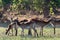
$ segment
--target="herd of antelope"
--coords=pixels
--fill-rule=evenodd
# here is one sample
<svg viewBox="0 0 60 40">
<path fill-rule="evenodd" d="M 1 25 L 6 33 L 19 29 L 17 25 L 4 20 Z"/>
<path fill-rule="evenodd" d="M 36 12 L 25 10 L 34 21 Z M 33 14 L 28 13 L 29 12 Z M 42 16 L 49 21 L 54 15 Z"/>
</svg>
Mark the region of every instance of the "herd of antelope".
<svg viewBox="0 0 60 40">
<path fill-rule="evenodd" d="M 56 32 L 55 29 L 57 24 L 58 26 L 60 23 L 60 19 L 55 17 L 49 16 L 46 18 L 41 18 L 35 17 L 37 18 L 31 18 L 31 20 L 30 21 L 26 19 L 22 20 L 23 21 L 18 21 L 18 19 L 17 17 L 14 21 L 13 19 L 13 23 L 12 21 L 8 26 L 8 29 L 6 31 L 6 36 L 8 34 L 11 29 L 15 28 L 16 33 L 15 34 L 17 37 L 18 29 L 17 25 L 22 29 L 21 34 L 22 35 L 24 36 L 24 29 L 28 29 L 29 30 L 28 33 L 31 34 L 31 29 L 35 30 L 34 31 L 34 36 L 38 36 L 37 29 L 36 30 L 37 27 L 40 28 L 40 35 L 44 36 L 43 35 L 43 29 L 45 25 L 51 24 L 54 30 L 53 34 L 54 32 L 54 36 Z M 15 25 L 14 27 L 12 26 Z M 13 34 L 13 29 L 12 32 Z"/>
</svg>

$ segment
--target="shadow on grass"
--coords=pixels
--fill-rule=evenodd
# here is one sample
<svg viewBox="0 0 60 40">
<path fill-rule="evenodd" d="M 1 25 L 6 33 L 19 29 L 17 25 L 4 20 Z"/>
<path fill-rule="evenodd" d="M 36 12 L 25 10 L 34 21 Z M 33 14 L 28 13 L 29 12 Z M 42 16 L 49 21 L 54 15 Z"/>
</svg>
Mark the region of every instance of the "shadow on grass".
<svg viewBox="0 0 60 40">
<path fill-rule="evenodd" d="M 51 36 L 47 35 L 41 36 L 41 35 L 36 37 L 34 36 L 27 35 L 21 36 L 20 34 L 21 38 L 54 38 L 56 36 L 52 36 L 50 35 Z"/>
</svg>

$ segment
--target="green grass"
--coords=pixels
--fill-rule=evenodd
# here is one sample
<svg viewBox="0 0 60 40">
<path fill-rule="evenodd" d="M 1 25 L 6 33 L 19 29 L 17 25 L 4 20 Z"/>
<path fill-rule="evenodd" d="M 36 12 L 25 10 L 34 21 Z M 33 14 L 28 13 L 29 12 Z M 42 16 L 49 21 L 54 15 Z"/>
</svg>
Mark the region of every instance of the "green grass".
<svg viewBox="0 0 60 40">
<path fill-rule="evenodd" d="M 24 32 L 25 32 L 24 35 L 25 33 L 24 37 L 20 36 L 21 34 L 21 29 L 19 27 L 18 32 L 18 36 L 14 36 L 8 35 L 10 36 L 6 35 L 5 36 L 5 32 L 6 28 L 0 27 L 0 40 L 60 40 L 60 28 L 56 28 L 56 35 L 54 37 L 53 32 L 53 28 L 44 28 L 43 32 L 44 30 L 44 36 L 40 36 L 39 34 L 39 37 L 34 37 L 34 35 L 30 36 L 27 35 L 28 31 L 26 28 Z M 40 30 L 41 29 L 38 29 L 38 34 Z M 32 35 L 34 33 L 32 29 Z"/>
</svg>

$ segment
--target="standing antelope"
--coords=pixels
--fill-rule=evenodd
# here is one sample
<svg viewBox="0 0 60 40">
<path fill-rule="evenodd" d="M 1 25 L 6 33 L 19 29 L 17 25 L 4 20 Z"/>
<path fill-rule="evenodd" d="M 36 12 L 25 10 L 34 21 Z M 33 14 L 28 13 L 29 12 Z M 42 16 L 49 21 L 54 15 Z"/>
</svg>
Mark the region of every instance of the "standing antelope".
<svg viewBox="0 0 60 40">
<path fill-rule="evenodd" d="M 6 33 L 6 35 L 10 33 L 7 33 L 11 31 L 9 30 L 12 30 L 12 36 L 13 34 L 13 28 L 15 28 L 16 32 L 15 36 L 16 35 L 17 37 L 17 28 L 15 20 L 16 21 L 15 19 L 13 22 L 11 22 L 8 26 L 8 30 L 7 28 L 5 35 Z M 26 22 L 28 20 L 23 20 L 23 22 Z M 21 20 L 21 22 L 22 22 L 22 21 Z"/>
<path fill-rule="evenodd" d="M 38 18 L 36 19 L 32 19 L 35 23 L 36 28 L 37 27 L 41 27 L 40 32 L 40 33 L 43 37 L 43 27 L 48 24 L 50 23 L 54 29 L 54 36 L 56 32 L 55 30 L 56 26 L 56 25 L 60 25 L 60 18 L 51 17 L 51 15 L 49 19 L 48 17 L 47 20 L 43 19 L 43 20 Z"/>
<path fill-rule="evenodd" d="M 18 22 L 20 21 L 16 20 L 15 21 L 17 24 L 18 25 L 22 28 L 22 30 L 21 34 L 24 35 L 24 29 L 29 29 L 30 31 L 31 27 L 34 31 L 36 36 L 37 35 L 38 37 L 38 34 L 34 26 L 34 22 L 32 20 L 26 23 L 22 22 L 24 21 Z"/>
<path fill-rule="evenodd" d="M 11 29 L 13 28 L 13 24 L 14 25 L 16 26 L 14 27 L 16 31 L 16 34 L 14 35 L 17 35 L 17 25 L 21 26 L 19 27 L 22 28 L 21 35 L 24 35 L 24 29 L 29 29 L 30 31 L 31 27 L 34 31 L 36 36 L 37 35 L 38 37 L 38 34 L 33 24 L 35 23 L 31 22 L 33 21 L 27 22 L 29 20 L 23 20 L 19 22 L 17 19 L 15 20 L 14 21 L 11 25 L 10 23 L 8 30 L 6 31 L 6 35 L 10 30 Z"/>
<path fill-rule="evenodd" d="M 35 23 L 35 27 L 41 27 L 40 31 L 40 35 L 44 36 L 43 35 L 43 27 L 48 24 L 52 21 L 52 18 L 45 18 L 48 20 L 44 20 L 37 18 L 38 19 L 33 19 L 31 20 Z"/>
<path fill-rule="evenodd" d="M 52 17 L 52 19 L 51 23 L 54 28 L 54 36 L 56 33 L 55 29 L 57 25 L 60 25 L 60 18 Z"/>
</svg>

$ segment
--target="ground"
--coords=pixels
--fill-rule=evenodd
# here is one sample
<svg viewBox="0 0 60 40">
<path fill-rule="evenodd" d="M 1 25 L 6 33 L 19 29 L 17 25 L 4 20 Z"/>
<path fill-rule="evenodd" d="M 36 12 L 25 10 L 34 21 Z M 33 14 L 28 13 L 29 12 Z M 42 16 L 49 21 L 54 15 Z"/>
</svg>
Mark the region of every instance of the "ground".
<svg viewBox="0 0 60 40">
<path fill-rule="evenodd" d="M 18 36 L 13 36 L 11 35 L 7 36 L 9 35 L 5 35 L 5 32 L 7 28 L 1 27 L 0 28 L 0 40 L 60 40 L 60 28 L 56 28 L 56 35 L 54 37 L 53 32 L 53 28 L 52 27 L 50 28 L 44 28 L 43 32 L 44 30 L 44 36 L 40 36 L 39 34 L 39 37 L 34 37 L 34 35 L 32 36 L 28 36 L 27 34 L 28 30 L 26 28 L 24 32 L 25 32 L 25 36 L 23 36 L 25 37 L 21 36 L 21 28 L 18 29 Z M 38 34 L 39 32 L 40 28 L 39 30 L 38 28 Z M 32 29 L 32 33 L 33 35 L 33 31 Z"/>
</svg>

